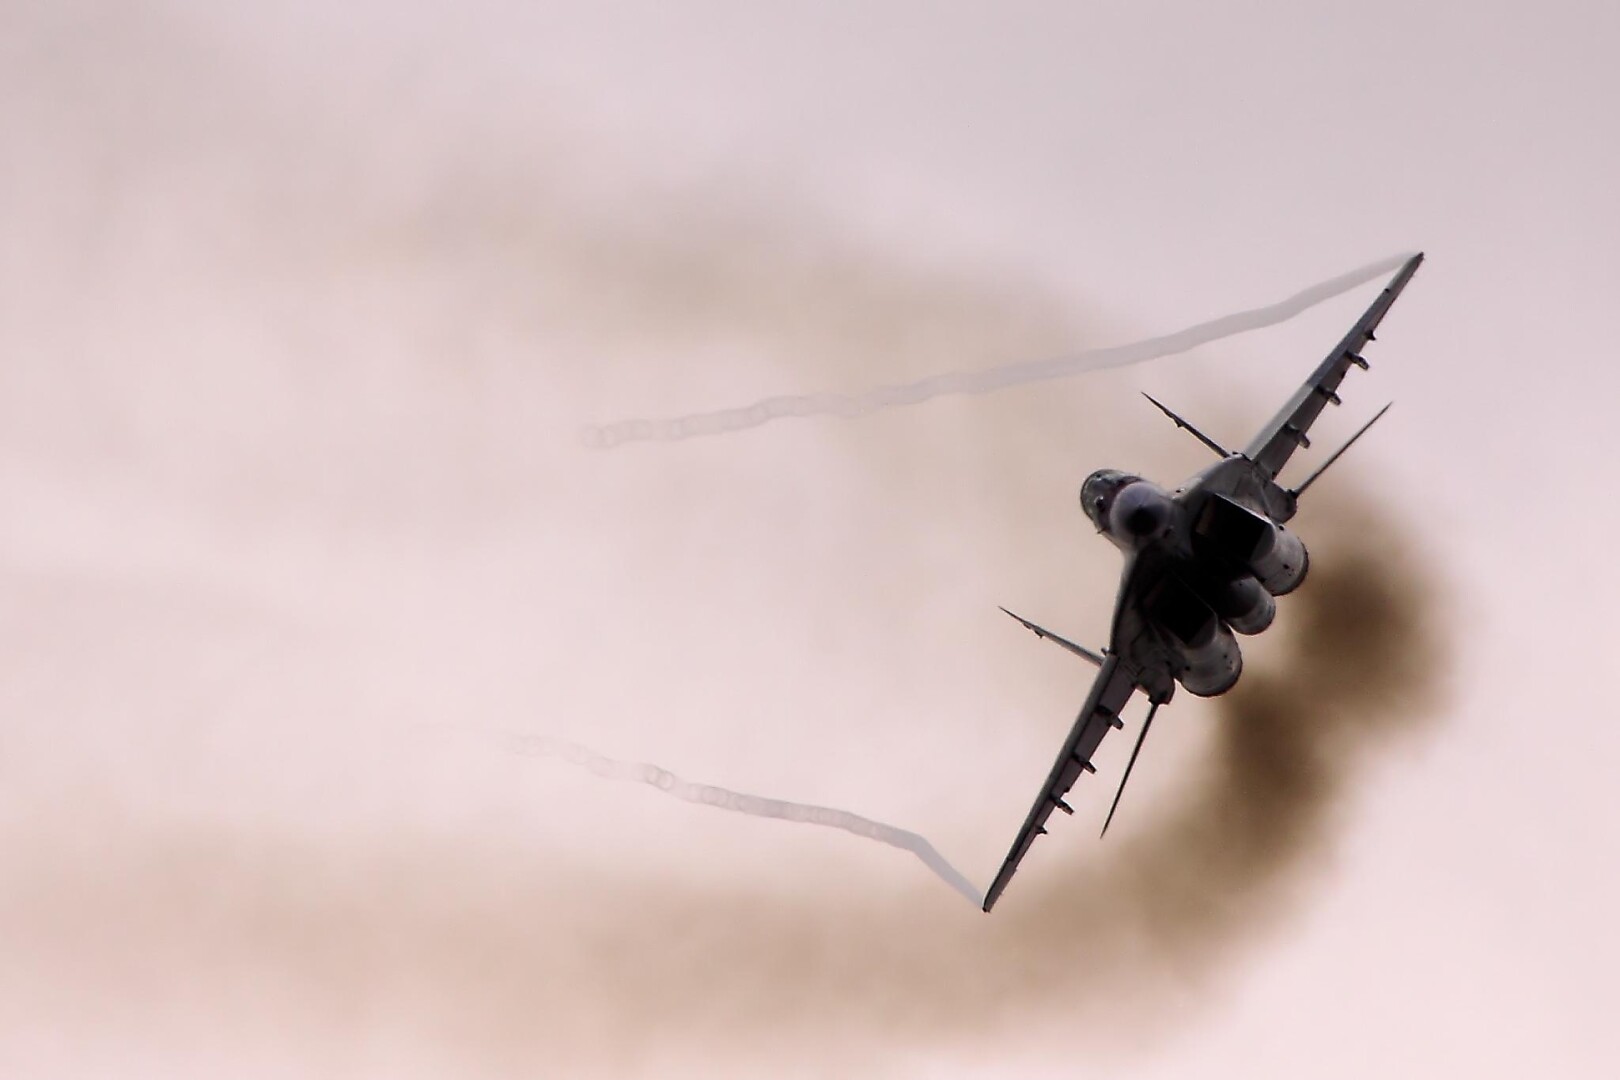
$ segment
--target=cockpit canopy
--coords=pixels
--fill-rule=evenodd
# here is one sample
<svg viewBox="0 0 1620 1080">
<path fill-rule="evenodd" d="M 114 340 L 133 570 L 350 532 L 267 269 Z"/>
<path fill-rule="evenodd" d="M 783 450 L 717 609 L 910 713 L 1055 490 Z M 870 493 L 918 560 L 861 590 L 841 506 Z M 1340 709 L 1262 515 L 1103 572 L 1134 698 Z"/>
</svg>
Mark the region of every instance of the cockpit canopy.
<svg viewBox="0 0 1620 1080">
<path fill-rule="evenodd" d="M 1103 469 L 1092 473 L 1083 483 L 1080 494 L 1081 507 L 1099 531 L 1105 531 L 1108 512 L 1117 493 L 1128 484 L 1138 481 L 1140 477 L 1111 469 Z"/>
</svg>

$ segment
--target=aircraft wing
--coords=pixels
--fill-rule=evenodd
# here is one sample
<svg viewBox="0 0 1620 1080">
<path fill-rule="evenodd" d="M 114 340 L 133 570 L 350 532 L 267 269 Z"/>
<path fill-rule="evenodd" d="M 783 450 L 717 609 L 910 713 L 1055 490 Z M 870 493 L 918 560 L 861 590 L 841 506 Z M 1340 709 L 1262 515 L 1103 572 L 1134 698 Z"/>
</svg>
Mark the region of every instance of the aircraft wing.
<svg viewBox="0 0 1620 1080">
<path fill-rule="evenodd" d="M 1010 880 L 1035 839 L 1046 831 L 1045 824 L 1055 808 L 1073 813 L 1063 799 L 1083 771 L 1094 771 L 1089 758 L 1111 728 L 1122 726 L 1118 716 L 1135 689 L 1135 680 L 1116 653 L 1109 653 L 1104 659 L 1093 685 L 1046 781 L 1029 813 L 1000 870 L 985 895 L 982 909 L 988 913 Z"/>
<path fill-rule="evenodd" d="M 1352 329 L 1280 411 L 1244 450 L 1243 454 L 1274 480 L 1297 447 L 1308 446 L 1307 432 L 1327 403 L 1338 403 L 1337 389 L 1351 365 L 1368 366 L 1360 354 L 1384 316 L 1424 259 L 1420 252 L 1408 260 Z"/>
</svg>

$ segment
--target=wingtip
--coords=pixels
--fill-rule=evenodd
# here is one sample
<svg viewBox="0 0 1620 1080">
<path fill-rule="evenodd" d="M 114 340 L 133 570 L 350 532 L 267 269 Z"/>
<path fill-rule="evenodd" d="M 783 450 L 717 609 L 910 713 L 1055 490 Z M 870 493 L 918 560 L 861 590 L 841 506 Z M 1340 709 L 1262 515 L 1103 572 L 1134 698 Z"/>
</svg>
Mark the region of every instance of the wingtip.
<svg viewBox="0 0 1620 1080">
<path fill-rule="evenodd" d="M 1027 629 L 1036 634 L 1037 637 L 1045 637 L 1044 633 L 1032 623 L 1017 614 L 1002 606 L 998 605 L 998 609 Z"/>
</svg>

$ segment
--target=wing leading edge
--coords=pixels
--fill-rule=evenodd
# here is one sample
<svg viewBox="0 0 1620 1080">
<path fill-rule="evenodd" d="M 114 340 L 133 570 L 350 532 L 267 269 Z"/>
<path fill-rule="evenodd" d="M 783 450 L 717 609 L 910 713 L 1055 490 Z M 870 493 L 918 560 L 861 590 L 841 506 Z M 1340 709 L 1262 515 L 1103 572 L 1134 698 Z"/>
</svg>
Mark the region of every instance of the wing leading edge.
<svg viewBox="0 0 1620 1080">
<path fill-rule="evenodd" d="M 1037 836 L 1045 832 L 1045 823 L 1056 808 L 1072 813 L 1064 798 L 1082 772 L 1094 771 L 1090 759 L 1107 731 L 1123 725 L 1118 716 L 1135 689 L 1135 680 L 1122 665 L 1118 655 L 1111 653 L 1105 657 L 1092 688 L 1050 773 L 996 877 L 985 894 L 983 910 L 989 913 Z"/>
<path fill-rule="evenodd" d="M 1367 363 L 1359 353 L 1374 336 L 1374 331 L 1424 259 L 1420 252 L 1409 259 L 1345 337 L 1242 453 L 1274 480 L 1297 447 L 1309 446 L 1306 434 L 1327 403 L 1338 403 L 1337 389 L 1352 364 L 1366 368 Z"/>
</svg>

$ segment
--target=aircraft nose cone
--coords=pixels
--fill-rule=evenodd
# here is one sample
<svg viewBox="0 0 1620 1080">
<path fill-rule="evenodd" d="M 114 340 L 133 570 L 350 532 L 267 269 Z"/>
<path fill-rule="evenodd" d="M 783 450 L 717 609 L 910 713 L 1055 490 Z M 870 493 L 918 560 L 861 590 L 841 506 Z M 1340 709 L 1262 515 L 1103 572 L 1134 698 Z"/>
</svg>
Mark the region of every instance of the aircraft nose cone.
<svg viewBox="0 0 1620 1080">
<path fill-rule="evenodd" d="M 1153 509 L 1147 506 L 1139 506 L 1126 515 L 1124 523 L 1127 531 L 1136 536 L 1144 536 L 1156 531 L 1162 516 L 1155 513 Z"/>
<path fill-rule="evenodd" d="M 1167 527 L 1170 517 L 1171 505 L 1166 495 L 1152 484 L 1140 482 L 1122 489 L 1115 501 L 1112 517 L 1119 532 L 1133 540 L 1141 540 L 1158 535 Z"/>
</svg>

